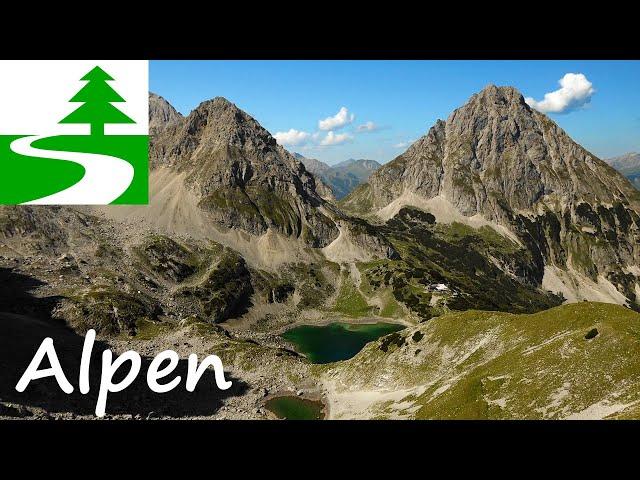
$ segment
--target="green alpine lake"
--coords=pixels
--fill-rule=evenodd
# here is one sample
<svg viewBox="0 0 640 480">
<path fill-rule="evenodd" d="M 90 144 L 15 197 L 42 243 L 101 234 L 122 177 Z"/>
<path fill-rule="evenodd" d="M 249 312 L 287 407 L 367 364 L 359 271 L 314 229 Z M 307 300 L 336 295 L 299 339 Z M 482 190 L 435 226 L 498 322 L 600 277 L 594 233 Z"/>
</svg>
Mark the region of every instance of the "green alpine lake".
<svg viewBox="0 0 640 480">
<path fill-rule="evenodd" d="M 322 364 L 349 359 L 356 355 L 367 343 L 386 335 L 404 329 L 402 325 L 380 322 L 372 324 L 354 324 L 337 322 L 322 326 L 303 325 L 286 331 L 282 337 L 295 345 L 297 351 L 304 354 L 312 363 Z"/>
<path fill-rule="evenodd" d="M 272 412 L 280 419 L 295 420 L 320 420 L 324 419 L 324 407 L 322 402 L 302 398 L 295 396 L 282 396 L 269 399 L 265 404 L 265 408 Z"/>
</svg>

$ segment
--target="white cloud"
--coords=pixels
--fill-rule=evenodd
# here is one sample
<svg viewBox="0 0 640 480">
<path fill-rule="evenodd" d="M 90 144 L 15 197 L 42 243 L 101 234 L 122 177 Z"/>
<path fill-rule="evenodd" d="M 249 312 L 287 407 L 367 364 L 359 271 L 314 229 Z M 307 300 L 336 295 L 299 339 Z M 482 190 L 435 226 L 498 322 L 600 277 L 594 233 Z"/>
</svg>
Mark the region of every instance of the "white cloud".
<svg viewBox="0 0 640 480">
<path fill-rule="evenodd" d="M 559 80 L 560 88 L 552 92 L 546 93 L 543 100 L 537 101 L 531 97 L 527 97 L 525 100 L 531 107 L 544 113 L 561 113 L 570 111 L 581 107 L 590 102 L 592 95 L 596 92 L 592 84 L 583 73 L 567 73 Z"/>
<path fill-rule="evenodd" d="M 325 138 L 321 140 L 320 145 L 324 146 L 328 146 L 341 144 L 351 140 L 354 138 L 350 135 L 345 133 L 340 134 L 336 134 L 332 131 L 329 131 Z"/>
<path fill-rule="evenodd" d="M 406 148 L 412 144 L 414 142 L 410 140 L 406 141 L 400 142 L 394 145 L 395 148 Z"/>
<path fill-rule="evenodd" d="M 366 123 L 358 126 L 357 128 L 357 132 L 371 132 L 375 131 L 379 129 L 378 125 L 371 121 L 367 121 Z"/>
<path fill-rule="evenodd" d="M 279 144 L 282 145 L 294 146 L 303 145 L 313 136 L 306 132 L 297 130 L 293 128 L 286 132 L 279 132 L 275 133 L 274 137 Z"/>
<path fill-rule="evenodd" d="M 354 113 L 349 113 L 347 107 L 341 107 L 338 113 L 332 117 L 328 117 L 323 120 L 319 120 L 318 125 L 320 130 L 328 131 L 338 129 L 343 127 L 348 124 L 350 124 L 354 121 L 355 117 Z"/>
</svg>

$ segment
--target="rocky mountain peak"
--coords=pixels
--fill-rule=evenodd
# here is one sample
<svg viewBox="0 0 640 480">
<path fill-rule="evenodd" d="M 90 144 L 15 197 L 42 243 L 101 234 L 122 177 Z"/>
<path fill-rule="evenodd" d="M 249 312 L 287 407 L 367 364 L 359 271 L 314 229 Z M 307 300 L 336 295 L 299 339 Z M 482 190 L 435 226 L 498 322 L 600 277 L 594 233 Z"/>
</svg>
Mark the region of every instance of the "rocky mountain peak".
<svg viewBox="0 0 640 480">
<path fill-rule="evenodd" d="M 252 117 L 228 100 L 222 97 L 216 97 L 201 103 L 186 117 L 184 128 L 186 134 L 197 138 L 201 145 L 210 147 L 226 145 L 240 148 L 249 147 L 256 150 L 276 148 L 277 144 L 274 138 Z"/>
<path fill-rule="evenodd" d="M 196 107 L 192 113 L 197 113 L 205 116 L 213 121 L 219 122 L 225 120 L 237 125 L 248 124 L 254 128 L 261 128 L 257 121 L 226 98 L 219 96 L 202 102 Z"/>
<path fill-rule="evenodd" d="M 552 120 L 528 106 L 520 92 L 514 88 L 489 85 L 450 115 L 445 122 L 440 120 L 405 152 L 373 175 L 370 184 L 383 187 L 377 204 L 382 207 L 404 192 L 410 191 L 428 199 L 440 195 L 446 198 L 465 215 L 482 214 L 493 220 L 500 220 L 505 204 L 513 211 L 535 210 L 538 204 L 561 198 L 564 203 L 587 201 L 592 202 L 635 202 L 637 195 L 633 188 L 603 162 L 575 142 Z"/>
<path fill-rule="evenodd" d="M 325 246 L 337 237 L 339 231 L 333 221 L 318 210 L 331 195 L 330 190 L 306 170 L 302 163 L 286 150 L 251 116 L 223 97 L 217 97 L 200 103 L 184 120 L 169 127 L 152 139 L 150 146 L 151 163 L 154 167 L 163 166 L 183 175 L 185 183 L 199 200 L 199 207 L 209 213 L 216 222 L 227 228 L 236 228 L 261 236 L 270 228 L 289 236 L 295 236 L 314 246 Z"/>
<path fill-rule="evenodd" d="M 516 144 L 520 138 L 519 133 L 525 131 L 540 133 L 541 129 L 540 122 L 545 122 L 548 129 L 555 129 L 555 124 L 545 117 L 532 109 L 525 101 L 521 93 L 515 87 L 489 85 L 479 92 L 475 94 L 461 107 L 453 111 L 446 121 L 447 132 L 448 136 L 460 135 L 470 139 L 472 144 L 476 138 L 481 145 L 484 141 L 493 142 L 498 150 L 506 145 L 496 143 L 504 139 L 511 140 Z M 482 160 L 481 156 L 476 156 Z"/>
<path fill-rule="evenodd" d="M 520 91 L 514 87 L 510 86 L 497 86 L 493 84 L 489 84 L 479 92 L 473 95 L 467 103 L 482 102 L 486 105 L 495 104 L 495 105 L 520 104 L 526 105 L 524 98 Z"/>
<path fill-rule="evenodd" d="M 515 88 L 489 85 L 449 115 L 446 121 L 440 120 L 405 152 L 372 174 L 367 184 L 357 189 L 342 202 L 343 206 L 352 212 L 363 211 L 390 216 L 403 204 L 424 205 L 433 199 L 458 215 L 469 218 L 476 215 L 512 230 L 537 257 L 540 275 L 544 264 L 575 270 L 597 282 L 603 275 L 632 301 L 636 301 L 632 279 L 625 280 L 619 265 L 637 265 L 640 261 L 640 248 L 636 246 L 640 235 L 640 195 L 628 180 L 573 140 L 550 118 L 527 105 L 521 93 Z"/>
<path fill-rule="evenodd" d="M 182 115 L 164 98 L 150 91 L 149 96 L 149 131 L 151 135 L 154 135 L 168 126 L 175 124 L 183 119 Z"/>
<path fill-rule="evenodd" d="M 531 115 L 534 111 L 526 102 L 520 91 L 514 87 L 510 86 L 497 86 L 490 84 L 479 92 L 471 96 L 467 102 L 452 113 L 447 121 L 448 124 L 456 117 L 461 115 L 468 116 L 486 116 L 503 115 L 512 116 L 517 114 L 526 115 Z"/>
</svg>

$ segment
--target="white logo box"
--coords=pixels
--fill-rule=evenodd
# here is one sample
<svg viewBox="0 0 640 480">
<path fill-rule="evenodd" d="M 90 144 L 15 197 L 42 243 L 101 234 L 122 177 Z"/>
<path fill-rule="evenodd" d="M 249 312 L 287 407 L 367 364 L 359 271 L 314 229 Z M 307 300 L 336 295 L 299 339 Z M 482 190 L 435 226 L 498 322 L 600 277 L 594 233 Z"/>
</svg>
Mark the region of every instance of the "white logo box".
<svg viewBox="0 0 640 480">
<path fill-rule="evenodd" d="M 89 125 L 57 124 L 67 115 L 79 107 L 79 103 L 68 102 L 87 82 L 79 80 L 95 66 L 99 66 L 115 79 L 108 84 L 125 99 L 127 103 L 116 103 L 117 108 L 134 120 L 135 124 L 114 124 L 105 126 L 105 135 L 148 135 L 148 105 L 149 69 L 148 60 L 0 60 L 0 135 L 89 135 Z"/>
</svg>

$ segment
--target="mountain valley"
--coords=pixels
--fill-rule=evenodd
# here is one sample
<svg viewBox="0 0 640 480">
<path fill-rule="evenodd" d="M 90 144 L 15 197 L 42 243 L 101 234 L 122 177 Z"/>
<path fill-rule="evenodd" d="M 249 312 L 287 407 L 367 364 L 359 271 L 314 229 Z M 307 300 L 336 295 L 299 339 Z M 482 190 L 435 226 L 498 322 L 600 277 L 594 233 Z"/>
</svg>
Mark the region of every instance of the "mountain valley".
<svg viewBox="0 0 640 480">
<path fill-rule="evenodd" d="M 529 107 L 517 89 L 490 85 L 433 127 L 398 157 L 382 166 L 371 160 L 353 160 L 331 167 L 286 151 L 255 119 L 221 96 L 204 102 L 184 117 L 159 95 L 150 94 L 150 203 L 145 206 L 68 207 L 0 206 L 0 277 L 4 286 L 0 295 L 1 342 L 0 416 L 15 418 L 91 418 L 90 401 L 76 395 L 68 405 L 52 389 L 32 387 L 28 403 L 13 389 L 19 362 L 35 351 L 39 328 L 77 357 L 86 329 L 96 329 L 99 341 L 118 352 L 134 349 L 148 359 L 170 347 L 184 358 L 190 353 L 219 355 L 236 386 L 225 392 L 196 391 L 196 401 L 176 394 L 165 403 L 147 393 L 112 395 L 110 418 L 274 419 L 266 404 L 272 399 L 287 395 L 323 404 L 326 418 L 637 418 L 640 399 L 636 378 L 640 373 L 640 336 L 640 193 L 616 170 L 578 145 L 547 116 Z M 335 324 L 391 324 L 396 331 L 373 340 L 352 358 L 320 365 L 305 357 L 282 335 L 299 325 L 328 326 Z"/>
</svg>

